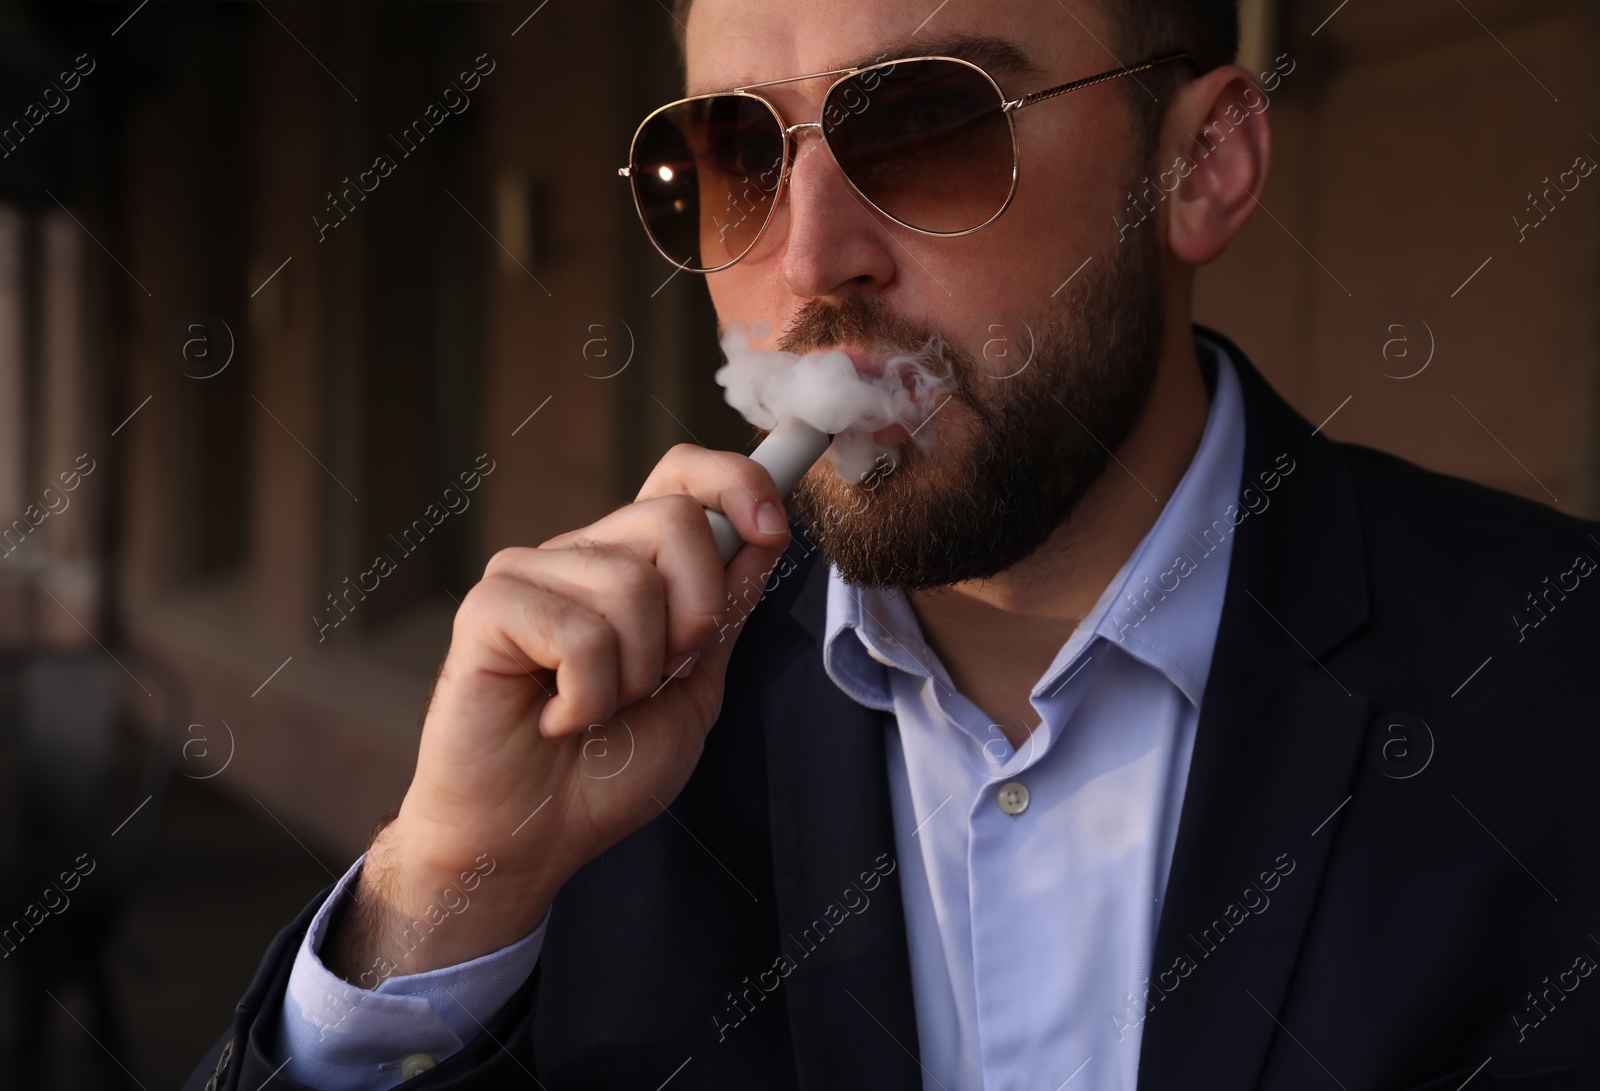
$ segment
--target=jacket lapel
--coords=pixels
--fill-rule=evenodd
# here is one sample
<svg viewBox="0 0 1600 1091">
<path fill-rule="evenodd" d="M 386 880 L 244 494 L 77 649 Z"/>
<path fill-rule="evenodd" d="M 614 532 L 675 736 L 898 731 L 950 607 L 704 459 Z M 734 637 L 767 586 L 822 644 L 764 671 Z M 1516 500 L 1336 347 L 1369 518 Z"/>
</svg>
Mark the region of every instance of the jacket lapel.
<svg viewBox="0 0 1600 1091">
<path fill-rule="evenodd" d="M 867 709 L 845 696 L 825 673 L 821 653 L 828 569 L 818 554 L 796 578 L 804 581 L 791 611 L 790 646 L 771 659 L 781 665 L 763 695 L 774 871 L 782 949 L 796 964 L 786 981 L 789 1018 L 800 1088 L 814 1091 L 846 1086 L 919 1091 L 922 1085 L 905 926 L 886 768 L 885 733 L 891 715 Z"/>
<path fill-rule="evenodd" d="M 1339 821 L 1335 811 L 1350 794 L 1369 721 L 1368 701 L 1341 679 L 1329 656 L 1367 617 L 1362 529 L 1353 483 L 1336 449 L 1278 396 L 1233 345 L 1204 330 L 1230 350 L 1243 388 L 1246 426 L 1244 485 L 1254 484 L 1260 471 L 1275 470 L 1281 478 L 1265 510 L 1247 516 L 1236 531 L 1220 626 L 1201 711 L 1167 890 L 1158 928 L 1144 1025 L 1138 1086 L 1150 1089 L 1193 1085 L 1255 1088 L 1280 1024 L 1293 1033 L 1293 1013 L 1282 1009 Z"/>
</svg>

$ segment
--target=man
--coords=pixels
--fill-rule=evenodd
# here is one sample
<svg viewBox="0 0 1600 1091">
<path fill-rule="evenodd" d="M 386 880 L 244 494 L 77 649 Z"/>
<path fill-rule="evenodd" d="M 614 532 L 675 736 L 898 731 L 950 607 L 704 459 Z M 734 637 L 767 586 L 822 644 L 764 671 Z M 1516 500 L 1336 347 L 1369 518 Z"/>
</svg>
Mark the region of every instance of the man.
<svg viewBox="0 0 1600 1091">
<path fill-rule="evenodd" d="M 827 4 L 697 0 L 685 14 L 689 95 L 748 90 L 673 106 L 642 125 L 628 169 L 647 231 L 664 256 L 707 277 L 722 323 L 774 322 L 783 349 L 844 348 L 864 373 L 893 353 L 944 343 L 951 394 L 885 440 L 900 453 L 855 482 L 819 463 L 793 498 L 797 533 L 767 472 L 741 456 L 681 446 L 666 454 L 633 504 L 537 548 L 499 552 L 464 604 L 428 711 L 413 785 L 365 858 L 282 934 L 192 1087 L 438 1087 L 1409 1088 L 1597 1086 L 1600 829 L 1588 784 L 1600 752 L 1587 678 L 1600 645 L 1597 526 L 1315 434 L 1225 339 L 1190 326 L 1192 269 L 1216 257 L 1248 219 L 1267 177 L 1270 138 L 1259 89 L 1232 59 L 1237 18 L 1227 2 L 1078 3 L 1070 20 L 1052 0 L 963 0 L 936 13 L 896 0 Z M 747 544 L 723 572 L 702 508 L 725 511 Z M 986 353 L 995 324 L 1030 332 L 1031 353 Z"/>
</svg>

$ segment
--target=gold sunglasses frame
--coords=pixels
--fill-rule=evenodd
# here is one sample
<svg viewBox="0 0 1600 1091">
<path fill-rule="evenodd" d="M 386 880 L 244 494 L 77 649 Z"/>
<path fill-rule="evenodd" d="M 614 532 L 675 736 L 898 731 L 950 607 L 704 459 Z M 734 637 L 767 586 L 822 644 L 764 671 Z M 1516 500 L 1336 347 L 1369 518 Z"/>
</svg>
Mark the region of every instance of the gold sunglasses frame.
<svg viewBox="0 0 1600 1091">
<path fill-rule="evenodd" d="M 1020 156 L 1013 115 L 1020 110 L 1053 97 L 1180 60 L 1191 61 L 1189 53 L 1180 51 L 1161 55 L 1134 65 L 1121 67 L 1008 100 L 989 71 L 965 59 L 940 55 L 904 57 L 863 66 L 828 71 L 744 85 L 731 90 L 687 97 L 667 103 L 651 112 L 638 125 L 629 146 L 629 164 L 618 169 L 619 176 L 628 178 L 636 212 L 653 247 L 671 264 L 684 271 L 705 274 L 726 270 L 749 254 L 765 234 L 780 205 L 789 182 L 799 131 L 814 128 L 833 157 L 821 116 L 816 121 L 786 125 L 774 104 L 752 90 L 831 76 L 835 77 L 821 97 L 824 116 L 832 93 L 845 81 L 864 73 L 916 62 L 937 60 L 959 64 L 976 71 L 994 89 L 1010 132 L 1012 167 L 1009 192 L 998 210 L 982 223 L 974 227 L 948 232 L 932 231 L 909 224 L 885 210 L 864 193 L 841 165 L 840 171 L 854 192 L 872 209 L 900 226 L 921 234 L 937 237 L 956 237 L 973 233 L 993 224 L 1009 207 L 1016 193 Z M 639 199 L 639 188 L 634 179 L 635 153 L 640 135 L 646 126 L 660 114 L 692 102 L 729 97 L 747 97 L 762 104 L 777 124 L 784 142 L 781 171 L 767 215 L 743 251 L 724 264 L 711 268 L 696 268 L 670 257 L 656 240 Z"/>
</svg>

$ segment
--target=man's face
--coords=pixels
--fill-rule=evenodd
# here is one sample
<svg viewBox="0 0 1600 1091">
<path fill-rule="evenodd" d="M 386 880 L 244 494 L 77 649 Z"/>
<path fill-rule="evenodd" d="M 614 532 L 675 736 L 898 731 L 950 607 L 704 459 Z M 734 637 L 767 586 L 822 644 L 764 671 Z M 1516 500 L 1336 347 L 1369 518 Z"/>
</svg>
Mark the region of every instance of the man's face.
<svg viewBox="0 0 1600 1091">
<path fill-rule="evenodd" d="M 864 205 L 812 130 L 802 131 L 784 202 L 756 248 L 736 265 L 707 277 L 721 324 L 768 322 L 778 333 L 773 347 L 794 351 L 839 347 L 880 364 L 897 351 L 916 351 L 935 334 L 948 345 L 953 388 L 911 443 L 860 481 L 842 481 L 825 460 L 809 472 L 792 501 L 826 554 L 850 583 L 921 590 L 994 575 L 1032 553 L 1071 512 L 1138 420 L 1154 381 L 1166 316 L 1161 247 L 1154 222 L 1120 240 L 1112 222 L 1133 182 L 1148 168 L 1123 88 L 1110 83 L 1040 103 L 1015 114 L 1019 160 L 1017 192 L 1004 216 L 969 236 L 931 237 L 901 227 Z M 1115 40 L 1096 8 L 1077 4 L 1076 18 L 1051 0 L 967 0 L 934 10 L 922 0 L 855 0 L 840 4 L 765 0 L 696 0 L 688 24 L 687 65 L 690 94 L 844 67 L 863 60 L 941 52 L 940 44 L 958 35 L 1001 39 L 1029 59 L 1032 71 L 985 64 L 1009 99 L 1118 66 L 1101 43 Z M 819 119 L 826 78 L 762 89 L 789 125 Z"/>
</svg>

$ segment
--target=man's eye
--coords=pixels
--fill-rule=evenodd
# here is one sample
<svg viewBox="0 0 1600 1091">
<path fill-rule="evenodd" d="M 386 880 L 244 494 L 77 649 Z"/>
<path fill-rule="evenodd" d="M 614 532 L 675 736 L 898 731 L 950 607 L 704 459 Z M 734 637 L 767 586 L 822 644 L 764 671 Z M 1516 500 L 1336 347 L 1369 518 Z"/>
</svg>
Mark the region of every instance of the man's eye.
<svg viewBox="0 0 1600 1091">
<path fill-rule="evenodd" d="M 731 143 L 718 158 L 718 165 L 725 173 L 735 175 L 754 175 L 770 169 L 780 161 L 782 142 L 757 138 Z"/>
<path fill-rule="evenodd" d="M 991 106 L 949 96 L 924 96 L 887 105 L 877 112 L 870 109 L 862 116 L 863 123 L 871 126 L 886 137 L 901 139 L 942 135 L 957 129 L 983 115 Z"/>
<path fill-rule="evenodd" d="M 956 118 L 956 112 L 948 102 L 931 100 L 919 103 L 913 108 L 910 121 L 913 131 L 925 133 L 940 131 L 951 126 Z"/>
</svg>

